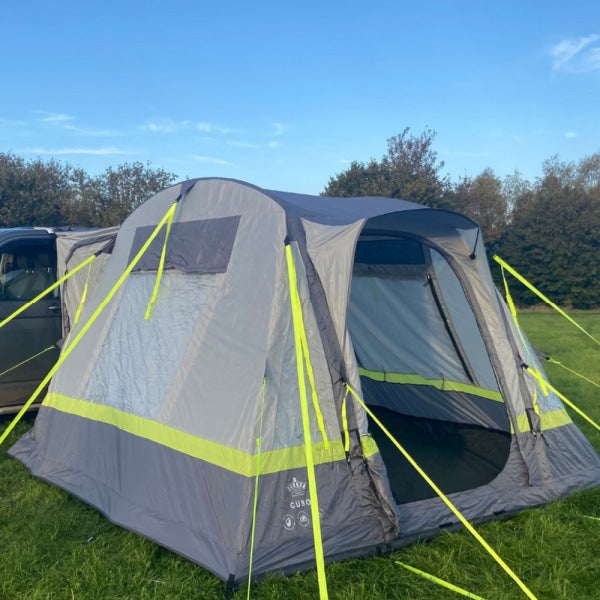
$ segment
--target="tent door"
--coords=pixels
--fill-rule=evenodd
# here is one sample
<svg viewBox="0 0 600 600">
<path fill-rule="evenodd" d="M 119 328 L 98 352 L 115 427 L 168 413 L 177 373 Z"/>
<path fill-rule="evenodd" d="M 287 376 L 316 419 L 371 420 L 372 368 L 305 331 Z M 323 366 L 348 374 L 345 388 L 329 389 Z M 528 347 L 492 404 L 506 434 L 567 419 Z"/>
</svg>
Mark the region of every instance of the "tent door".
<svg viewBox="0 0 600 600">
<path fill-rule="evenodd" d="M 484 485 L 499 475 L 508 457 L 511 436 L 509 421 L 496 379 L 474 316 L 456 276 L 442 255 L 414 239 L 362 233 L 357 245 L 348 313 L 348 327 L 355 350 L 364 398 L 369 407 L 445 492 L 450 493 Z M 431 490 L 374 423 L 370 423 L 370 430 L 379 447 L 396 501 L 400 504 L 435 496 Z"/>
</svg>

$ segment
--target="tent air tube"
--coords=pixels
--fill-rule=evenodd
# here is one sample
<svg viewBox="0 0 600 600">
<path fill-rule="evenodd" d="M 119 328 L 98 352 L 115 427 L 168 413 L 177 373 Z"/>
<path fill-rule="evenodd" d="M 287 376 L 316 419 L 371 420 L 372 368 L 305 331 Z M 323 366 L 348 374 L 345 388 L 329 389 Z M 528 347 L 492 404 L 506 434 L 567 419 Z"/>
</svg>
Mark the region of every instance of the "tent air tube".
<svg viewBox="0 0 600 600">
<path fill-rule="evenodd" d="M 288 271 L 290 297 L 293 321 L 296 361 L 304 439 L 304 444 L 307 467 L 307 473 L 311 503 L 311 512 L 320 600 L 328 600 L 327 584 L 325 571 L 319 511 L 318 498 L 310 429 L 310 418 L 309 418 L 304 366 L 301 330 L 303 326 L 302 309 L 297 287 L 296 271 L 291 246 L 286 243 L 285 248 Z"/>
</svg>

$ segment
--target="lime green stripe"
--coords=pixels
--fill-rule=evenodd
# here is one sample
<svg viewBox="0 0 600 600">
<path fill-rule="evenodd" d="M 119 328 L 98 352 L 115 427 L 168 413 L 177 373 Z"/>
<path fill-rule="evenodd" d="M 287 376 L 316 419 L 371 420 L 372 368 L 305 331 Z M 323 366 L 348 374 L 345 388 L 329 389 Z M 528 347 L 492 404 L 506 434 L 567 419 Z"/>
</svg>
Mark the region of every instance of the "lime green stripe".
<svg viewBox="0 0 600 600">
<path fill-rule="evenodd" d="M 565 409 L 560 409 L 539 414 L 541 421 L 541 427 L 542 431 L 570 424 L 573 423 Z M 517 415 L 517 425 L 520 432 L 530 432 L 530 426 L 527 414 Z"/>
<path fill-rule="evenodd" d="M 314 467 L 315 463 L 310 428 L 310 419 L 306 392 L 304 359 L 309 376 L 311 379 L 311 372 L 308 353 L 303 353 L 303 335 L 305 337 L 302 308 L 297 286 L 296 271 L 290 244 L 288 243 L 285 247 L 288 270 L 289 286 L 294 332 L 297 371 L 304 440 L 304 446 L 307 469 L 308 484 L 311 502 L 311 511 L 315 556 L 320 600 L 328 600 L 328 592 L 324 562 L 324 555 L 319 510 L 317 485 Z M 315 412 L 318 408 L 318 402 L 314 404 Z M 323 435 L 325 444 L 328 439 Z"/>
<path fill-rule="evenodd" d="M 192 435 L 169 426 L 110 407 L 50 392 L 44 401 L 44 405 L 63 412 L 114 426 L 123 431 L 165 446 L 182 453 L 205 461 L 220 467 L 247 477 L 255 477 L 259 465 L 261 474 L 273 473 L 306 466 L 305 451 L 304 446 L 295 446 L 278 450 L 262 451 L 258 461 L 258 455 L 252 454 Z M 330 441 L 329 450 L 325 450 L 323 443 L 314 443 L 312 447 L 315 465 L 346 459 L 341 440 Z"/>
<path fill-rule="evenodd" d="M 374 439 L 371 435 L 360 436 L 360 442 L 363 455 L 366 458 L 368 458 L 380 452 L 379 451 L 377 444 Z"/>
<path fill-rule="evenodd" d="M 494 260 L 508 271 L 519 281 L 546 303 L 558 312 L 587 336 L 599 345 L 600 345 L 600 341 L 587 331 L 578 323 L 558 306 L 547 297 L 507 263 L 495 254 Z"/>
<path fill-rule="evenodd" d="M 394 561 L 399 565 L 410 571 L 423 577 L 437 584 L 468 598 L 472 600 L 486 600 L 480 596 L 470 592 L 453 584 L 428 573 L 399 561 Z"/>
<path fill-rule="evenodd" d="M 359 367 L 359 375 L 365 377 L 382 382 L 404 384 L 430 386 L 442 391 L 450 391 L 461 392 L 479 396 L 487 399 L 499 402 L 503 402 L 502 396 L 499 391 L 491 390 L 468 384 L 448 380 L 434 379 L 428 379 L 416 374 L 392 373 L 387 373 L 369 370 Z"/>
</svg>

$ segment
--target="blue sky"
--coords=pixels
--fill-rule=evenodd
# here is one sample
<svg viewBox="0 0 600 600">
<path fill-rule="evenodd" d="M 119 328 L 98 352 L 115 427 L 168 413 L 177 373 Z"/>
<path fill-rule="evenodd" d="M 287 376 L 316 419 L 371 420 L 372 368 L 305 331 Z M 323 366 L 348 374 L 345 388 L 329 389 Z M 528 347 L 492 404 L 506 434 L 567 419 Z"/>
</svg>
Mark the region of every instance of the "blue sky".
<svg viewBox="0 0 600 600">
<path fill-rule="evenodd" d="M 393 2 L 264 2 L 192 1 L 13 2 L 0 2 L 0 150 L 28 158 L 59 159 L 95 174 L 110 165 L 141 160 L 176 173 L 178 177 L 221 176 L 242 179 L 267 188 L 319 194 L 331 176 L 345 169 L 350 161 L 381 157 L 387 149 L 387 139 L 408 127 L 417 135 L 427 126 L 437 132 L 435 147 L 451 178 L 476 174 L 488 166 L 502 177 L 517 168 L 529 179 L 540 175 L 543 159 L 558 153 L 563 160 L 577 160 L 600 149 L 600 1 L 585 0 L 575 3 L 506 0 L 502 2 L 449 1 Z"/>
</svg>

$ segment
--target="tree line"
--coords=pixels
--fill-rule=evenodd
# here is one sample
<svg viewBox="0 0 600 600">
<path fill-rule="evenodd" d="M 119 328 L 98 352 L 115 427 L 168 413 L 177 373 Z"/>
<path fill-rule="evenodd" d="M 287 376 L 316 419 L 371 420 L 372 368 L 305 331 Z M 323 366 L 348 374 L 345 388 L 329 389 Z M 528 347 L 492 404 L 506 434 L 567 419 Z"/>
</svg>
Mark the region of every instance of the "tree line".
<svg viewBox="0 0 600 600">
<path fill-rule="evenodd" d="M 136 208 L 155 193 L 173 183 L 177 176 L 160 168 L 153 168 L 150 163 L 134 162 L 108 168 L 98 176 L 91 176 L 83 170 L 55 160 L 44 161 L 39 159 L 28 161 L 11 153 L 0 153 L 0 227 L 37 226 L 56 226 L 105 227 L 120 224 Z"/>
<path fill-rule="evenodd" d="M 440 160 L 434 146 L 436 133 L 429 129 L 415 135 L 407 128 L 389 139 L 387 151 L 380 159 L 352 162 L 346 170 L 331 177 L 322 194 L 341 197 L 358 196 L 384 196 L 403 199 L 432 207 L 453 210 L 467 215 L 480 225 L 490 255 L 497 253 L 527 277 L 543 292 L 559 304 L 575 308 L 590 308 L 600 306 L 600 152 L 574 163 L 564 162 L 554 155 L 543 163 L 541 176 L 532 182 L 522 177 L 518 171 L 501 179 L 489 168 L 474 176 L 464 176 L 454 181 L 443 174 L 444 162 Z M 102 227 L 119 224 L 138 206 L 156 192 L 175 182 L 176 175 L 149 163 L 135 162 L 108 168 L 97 176 L 91 176 L 81 169 L 53 160 L 26 160 L 11 153 L 0 153 L 0 227 L 64 225 Z M 510 286 L 519 305 L 538 304 L 537 298 L 518 284 Z M 492 268 L 497 284 L 500 276 L 493 261 Z"/>
<path fill-rule="evenodd" d="M 491 169 L 486 169 L 476 176 L 465 176 L 454 182 L 442 173 L 444 165 L 434 148 L 435 132 L 428 129 L 414 136 L 407 127 L 403 132 L 389 139 L 387 152 L 381 159 L 364 162 L 353 161 L 346 170 L 330 178 L 323 195 L 342 197 L 372 195 L 400 198 L 433 207 L 451 210 L 467 215 L 480 225 L 490 258 L 496 253 L 523 274 L 544 293 L 561 306 L 586 309 L 600 306 L 600 152 L 574 163 L 561 161 L 556 155 L 549 158 L 542 164 L 542 174 L 532 182 L 522 177 L 518 171 L 504 178 L 497 177 Z M 540 303 L 538 298 L 518 283 L 510 286 L 515 299 L 522 307 Z M 496 283 L 502 283 L 495 261 L 490 262 Z"/>
</svg>

